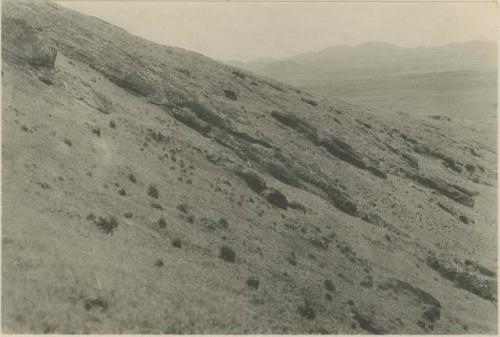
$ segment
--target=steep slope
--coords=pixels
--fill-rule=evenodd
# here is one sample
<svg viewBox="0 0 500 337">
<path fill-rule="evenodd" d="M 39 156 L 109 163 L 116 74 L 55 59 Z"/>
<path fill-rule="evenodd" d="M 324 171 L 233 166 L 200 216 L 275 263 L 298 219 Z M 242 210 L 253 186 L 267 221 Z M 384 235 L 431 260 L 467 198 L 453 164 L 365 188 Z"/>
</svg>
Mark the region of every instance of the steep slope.
<svg viewBox="0 0 500 337">
<path fill-rule="evenodd" d="M 4 2 L 2 10 L 3 209 L 2 228 L 2 326 L 5 333 L 242 333 L 463 333 L 496 331 L 496 150 L 476 140 L 469 130 L 450 135 L 446 119 L 422 120 L 396 115 L 377 116 L 370 111 L 339 100 L 320 100 L 298 89 L 226 66 L 193 52 L 154 44 L 92 17 L 87 17 L 48 2 Z"/>
</svg>

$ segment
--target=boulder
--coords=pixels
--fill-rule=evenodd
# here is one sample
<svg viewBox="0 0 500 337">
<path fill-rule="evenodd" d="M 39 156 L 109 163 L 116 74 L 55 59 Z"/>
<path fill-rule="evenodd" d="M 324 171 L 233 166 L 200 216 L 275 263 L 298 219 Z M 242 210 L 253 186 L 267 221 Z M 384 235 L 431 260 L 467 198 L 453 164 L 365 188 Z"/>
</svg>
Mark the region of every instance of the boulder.
<svg viewBox="0 0 500 337">
<path fill-rule="evenodd" d="M 283 209 L 287 209 L 288 207 L 288 201 L 285 195 L 281 192 L 273 188 L 272 188 L 265 190 L 264 195 L 265 199 L 271 204 L 275 206 Z"/>
<path fill-rule="evenodd" d="M 6 18 L 2 23 L 2 39 L 4 43 L 2 43 L 2 54 L 4 57 L 11 58 L 18 63 L 27 63 L 36 68 L 53 70 L 55 67 L 55 63 L 57 55 L 57 49 L 55 43 L 50 40 L 47 36 L 44 36 L 42 31 L 36 30 L 23 20 L 19 19 Z M 13 46 L 12 48 L 6 49 L 5 45 Z"/>
<path fill-rule="evenodd" d="M 250 169 L 244 168 L 246 169 L 236 169 L 236 174 L 243 179 L 248 186 L 256 193 L 259 194 L 266 190 L 266 184 L 262 177 L 259 175 L 254 171 Z"/>
</svg>

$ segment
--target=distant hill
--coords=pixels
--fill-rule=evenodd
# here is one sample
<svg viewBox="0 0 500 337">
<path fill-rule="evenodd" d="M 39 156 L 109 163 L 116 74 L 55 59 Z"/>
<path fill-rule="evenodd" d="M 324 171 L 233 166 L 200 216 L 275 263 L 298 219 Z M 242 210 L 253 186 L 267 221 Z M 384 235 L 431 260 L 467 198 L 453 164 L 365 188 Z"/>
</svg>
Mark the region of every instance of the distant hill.
<svg viewBox="0 0 500 337">
<path fill-rule="evenodd" d="M 246 62 L 240 61 L 229 61 L 225 62 L 226 64 L 238 67 L 247 69 L 252 71 L 257 70 L 269 64 L 274 62 L 276 60 L 275 58 L 267 57 L 263 57 L 250 61 Z"/>
<path fill-rule="evenodd" d="M 318 52 L 302 54 L 288 58 L 278 59 L 268 59 L 262 58 L 257 61 L 242 62 L 238 65 L 242 67 L 266 75 L 273 72 L 275 68 L 281 68 L 283 77 L 287 75 L 286 69 L 281 66 L 284 62 L 296 64 L 312 72 L 324 71 L 341 73 L 360 70 L 377 73 L 378 72 L 403 73 L 466 70 L 483 71 L 496 69 L 496 45 L 488 42 L 469 41 L 471 42 L 457 43 L 434 47 L 420 47 L 406 48 L 387 43 L 377 42 L 367 42 L 353 47 L 345 45 L 328 47 Z"/>
<path fill-rule="evenodd" d="M 283 59 L 242 63 L 236 66 L 291 84 L 327 97 L 339 97 L 381 109 L 402 110 L 415 115 L 442 114 L 463 119 L 474 119 L 490 117 L 496 114 L 496 72 L 497 66 L 496 45 L 488 42 L 471 41 L 435 47 L 420 47 L 406 48 L 387 43 L 377 42 L 367 42 L 353 47 L 345 45 L 328 47 L 318 52 L 307 53 Z"/>
</svg>

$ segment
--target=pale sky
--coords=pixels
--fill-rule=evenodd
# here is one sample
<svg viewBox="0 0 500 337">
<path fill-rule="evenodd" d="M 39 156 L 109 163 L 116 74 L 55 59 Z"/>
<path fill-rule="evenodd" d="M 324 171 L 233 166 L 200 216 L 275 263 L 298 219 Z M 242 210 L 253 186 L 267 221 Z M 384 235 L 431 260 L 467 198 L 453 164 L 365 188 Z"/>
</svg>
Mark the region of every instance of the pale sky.
<svg viewBox="0 0 500 337">
<path fill-rule="evenodd" d="M 497 5 L 493 3 L 386 3 L 322 2 L 307 3 L 301 2 L 272 3 L 224 2 L 152 2 L 130 1 L 57 1 L 62 5 L 99 18 L 121 27 L 132 33 L 162 44 L 185 48 L 222 60 L 248 60 L 266 56 L 285 57 L 311 51 L 317 51 L 329 46 L 341 44 L 354 45 L 368 41 L 381 41 L 409 47 L 414 46 L 431 46 L 473 40 L 497 42 L 497 28 L 498 20 Z"/>
</svg>

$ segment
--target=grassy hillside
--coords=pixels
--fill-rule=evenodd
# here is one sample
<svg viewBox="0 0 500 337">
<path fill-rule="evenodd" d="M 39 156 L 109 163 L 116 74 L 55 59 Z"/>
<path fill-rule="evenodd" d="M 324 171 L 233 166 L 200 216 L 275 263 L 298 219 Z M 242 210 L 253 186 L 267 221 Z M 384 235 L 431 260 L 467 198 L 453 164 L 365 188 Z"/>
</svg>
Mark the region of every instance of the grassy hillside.
<svg viewBox="0 0 500 337">
<path fill-rule="evenodd" d="M 101 21 L 47 2 L 2 2 L 2 327 L 4 333 L 491 333 L 496 332 L 496 150 L 469 128 L 456 129 L 447 119 L 416 118 L 394 114 L 381 115 L 342 100 L 318 98 L 302 90 L 228 66 L 186 50 L 154 44 Z"/>
</svg>

